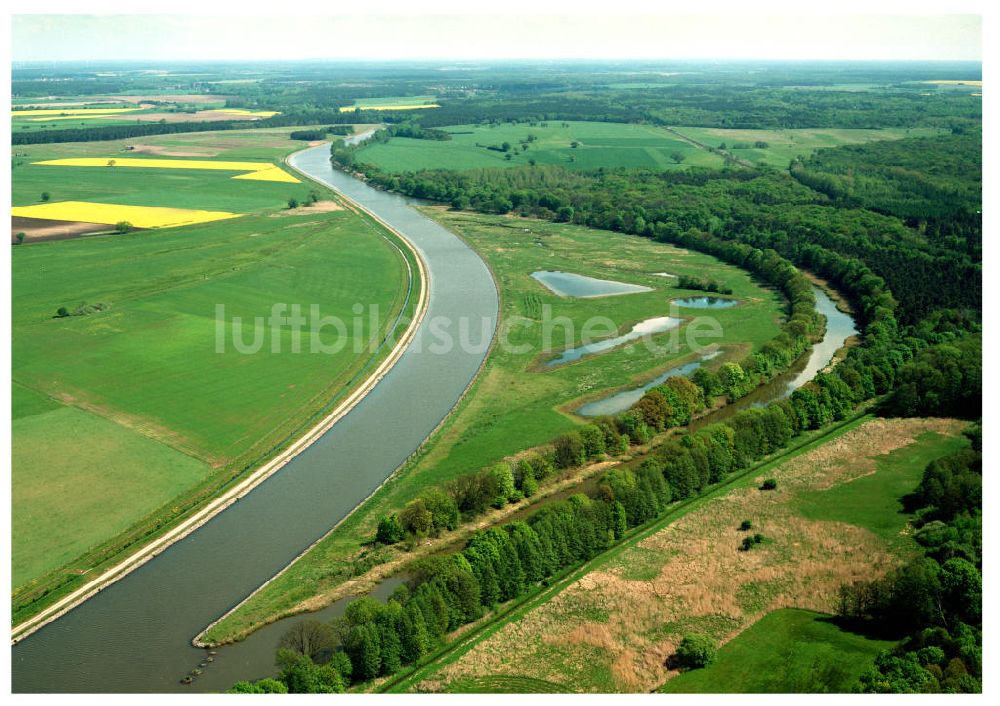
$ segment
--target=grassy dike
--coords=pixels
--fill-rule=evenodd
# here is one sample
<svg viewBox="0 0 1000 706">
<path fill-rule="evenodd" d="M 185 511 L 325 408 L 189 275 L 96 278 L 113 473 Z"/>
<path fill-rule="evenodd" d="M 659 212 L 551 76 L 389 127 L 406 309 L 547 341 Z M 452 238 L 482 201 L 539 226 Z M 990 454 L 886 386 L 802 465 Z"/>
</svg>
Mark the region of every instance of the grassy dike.
<svg viewBox="0 0 1000 706">
<path fill-rule="evenodd" d="M 399 548 L 369 547 L 379 516 L 401 507 L 421 491 L 528 449 L 543 445 L 581 422 L 571 411 L 584 402 L 620 389 L 633 387 L 694 356 L 685 342 L 683 327 L 696 317 L 708 313 L 720 322 L 725 336 L 709 341 L 721 344 L 724 353 L 711 362 L 716 365 L 762 345 L 778 332 L 784 303 L 781 295 L 758 284 L 747 273 L 709 256 L 630 236 L 571 225 L 449 211 L 435 206 L 423 211 L 466 240 L 489 264 L 501 294 L 501 326 L 519 316 L 536 323 L 533 328 L 511 329 L 509 347 L 495 346 L 469 392 L 433 436 L 368 501 L 283 573 L 197 639 L 214 645 L 241 639 L 255 629 L 288 615 L 322 607 L 345 594 L 344 589 L 366 590 L 354 580 L 378 564 L 407 558 Z M 660 356 L 640 344 L 628 345 L 566 365 L 546 369 L 543 362 L 564 347 L 578 344 L 584 322 L 600 315 L 617 324 L 619 332 L 628 331 L 635 322 L 667 313 L 683 316 L 679 350 Z M 529 275 L 546 268 L 646 285 L 653 291 L 592 299 L 565 299 L 549 292 Z M 653 274 L 661 271 L 716 279 L 730 287 L 741 305 L 729 309 L 669 311 L 667 299 L 702 294 L 674 287 L 673 280 Z M 575 341 L 566 344 L 554 335 L 555 351 L 544 355 L 539 322 L 544 307 L 575 322 Z M 526 353 L 514 350 L 528 343 Z"/>
<path fill-rule="evenodd" d="M 20 587 L 12 597 L 12 622 L 17 636 L 23 636 L 26 625 L 35 630 L 39 618 L 76 596 L 102 583 L 110 570 L 117 570 L 152 545 L 170 541 L 180 529 L 196 522 L 206 507 L 240 490 L 249 478 L 256 478 L 261 471 L 297 451 L 306 435 L 354 394 L 392 353 L 392 342 L 399 339 L 422 306 L 419 294 L 424 288 L 420 264 L 406 243 L 366 214 L 345 210 L 301 216 L 271 215 L 266 211 L 227 223 L 221 232 L 214 225 L 130 237 L 129 243 L 113 237 L 40 244 L 15 254 L 62 252 L 78 253 L 87 248 L 156 248 L 177 240 L 180 250 L 191 250 L 181 242 L 192 235 L 187 232 L 204 230 L 204 237 L 197 240 L 197 247 L 215 248 L 214 256 L 222 262 L 234 252 L 238 267 L 205 266 L 204 281 L 211 285 L 214 274 L 222 277 L 216 301 L 227 301 L 225 278 L 232 282 L 231 270 L 253 272 L 250 256 L 258 252 L 265 276 L 268 271 L 281 274 L 275 260 L 290 257 L 299 258 L 305 268 L 318 267 L 330 258 L 343 258 L 348 249 L 336 245 L 357 242 L 363 254 L 366 240 L 377 238 L 378 247 L 367 246 L 367 258 L 377 251 L 399 276 L 388 292 L 381 331 L 372 332 L 381 343 L 375 351 L 339 359 L 331 370 L 330 361 L 309 361 L 309 366 L 293 366 L 304 379 L 285 381 L 279 396 L 268 398 L 256 393 L 236 402 L 254 406 L 276 402 L 278 418 L 270 419 L 267 432 L 258 438 L 233 437 L 218 463 L 211 464 L 183 488 L 167 487 L 154 502 L 113 525 L 96 525 L 106 533 L 89 544 L 85 552 L 68 557 L 68 563 L 42 573 Z M 45 414 L 64 414 L 43 396 L 23 387 L 22 405 L 14 404 L 31 424 L 24 431 L 36 431 Z M 287 140 L 287 135 L 267 133 L 262 152 L 291 151 L 301 146 Z M 258 292 L 269 301 L 295 301 L 296 293 L 289 289 L 269 293 L 252 288 L 235 291 Z M 321 199 L 338 200 L 335 194 L 321 185 L 304 182 L 299 188 L 316 190 Z M 139 304 L 121 304 L 142 313 L 141 289 L 128 292 Z M 191 307 L 190 289 L 180 288 L 181 307 Z M 271 367 L 279 374 L 292 374 L 277 356 Z M 265 245 L 269 238 L 250 236 L 271 233 L 282 240 Z M 200 373 L 196 367 L 184 383 L 195 384 Z M 200 145 L 210 144 L 202 134 L 191 135 Z M 341 281 L 332 292 L 341 298 L 345 283 Z M 148 456 L 148 450 L 139 445 L 131 451 Z M 239 149 L 248 150 L 249 139 L 244 135 Z M 31 335 L 20 338 L 28 345 L 35 345 Z M 122 487 L 148 492 L 134 483 Z M 311 297 L 320 295 L 299 290 L 298 295 Z M 351 267 L 344 258 L 338 272 Z M 251 305 L 244 295 L 240 305 Z M 268 280 L 264 282 L 281 283 L 283 278 Z M 243 377 L 247 380 L 260 380 L 259 376 Z M 249 246 L 240 253 L 239 243 Z M 163 292 L 154 292 L 153 296 L 163 298 Z M 37 367 L 39 363 L 32 357 L 30 364 Z M 299 355 L 300 359 L 323 357 Z M 181 136 L 172 136 L 176 146 Z M 77 408 L 67 407 L 64 411 L 75 412 Z M 238 189 L 240 181 L 231 184 Z M 182 390 L 180 396 L 190 399 Z"/>
<path fill-rule="evenodd" d="M 458 638 L 447 644 L 419 665 L 402 672 L 377 686 L 378 692 L 405 693 L 444 667 L 456 661 L 478 644 L 491 636 L 511 622 L 519 619 L 535 608 L 547 602 L 585 575 L 598 569 L 617 558 L 624 552 L 689 513 L 734 489 L 751 485 L 757 477 L 796 457 L 819 447 L 860 426 L 873 417 L 861 411 L 852 418 L 824 429 L 802 435 L 793 445 L 732 476 L 701 495 L 676 503 L 662 516 L 644 526 L 634 529 L 616 545 L 593 559 L 577 567 L 569 569 L 559 576 L 551 580 L 549 586 L 541 586 L 519 599 L 510 602 L 464 631 Z"/>
</svg>

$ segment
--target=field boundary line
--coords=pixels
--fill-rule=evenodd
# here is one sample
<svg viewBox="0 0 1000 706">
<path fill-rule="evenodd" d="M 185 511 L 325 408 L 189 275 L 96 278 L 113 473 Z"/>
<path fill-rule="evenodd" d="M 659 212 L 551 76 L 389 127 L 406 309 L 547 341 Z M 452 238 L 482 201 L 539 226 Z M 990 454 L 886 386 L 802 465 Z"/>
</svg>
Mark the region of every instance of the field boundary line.
<svg viewBox="0 0 1000 706">
<path fill-rule="evenodd" d="M 252 473 L 242 481 L 167 532 L 105 571 L 98 577 L 11 629 L 11 641 L 13 645 L 64 615 L 101 591 L 157 556 L 176 542 L 186 537 L 257 487 L 320 438 L 367 396 L 400 359 L 412 341 L 428 307 L 429 297 L 429 284 L 426 266 L 416 247 L 398 231 L 341 193 L 337 192 L 345 200 L 358 207 L 401 240 L 414 257 L 420 276 L 420 290 L 414 316 L 404 334 L 386 357 L 366 379 L 333 410 L 286 449 Z"/>
</svg>

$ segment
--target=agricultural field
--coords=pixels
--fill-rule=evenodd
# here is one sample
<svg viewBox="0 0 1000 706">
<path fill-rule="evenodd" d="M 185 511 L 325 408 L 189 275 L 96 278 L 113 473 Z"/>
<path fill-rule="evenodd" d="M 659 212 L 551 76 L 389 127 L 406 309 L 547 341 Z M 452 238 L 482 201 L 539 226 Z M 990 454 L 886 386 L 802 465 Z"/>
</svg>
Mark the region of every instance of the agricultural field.
<svg viewBox="0 0 1000 706">
<path fill-rule="evenodd" d="M 56 239 L 109 230 L 93 223 L 112 225 L 124 220 L 139 228 L 226 218 L 283 208 L 290 197 L 303 202 L 312 188 L 278 165 L 283 155 L 305 144 L 288 139 L 293 128 L 262 129 L 152 136 L 129 140 L 20 146 L 15 150 L 12 161 L 13 235 L 22 231 L 29 242 L 34 239 Z M 174 212 L 137 214 L 150 208 L 178 210 Z"/>
<path fill-rule="evenodd" d="M 443 128 L 453 139 L 443 141 L 395 137 L 384 143 L 374 143 L 360 149 L 355 156 L 359 162 L 370 163 L 388 172 L 414 171 L 421 169 L 463 169 L 527 166 L 533 162 L 542 165 L 559 165 L 574 169 L 593 169 L 603 167 L 644 167 L 662 169 L 676 169 L 690 166 L 721 167 L 725 163 L 722 157 L 700 148 L 662 128 L 646 125 L 615 123 L 550 121 L 533 125 L 523 124 L 460 125 Z M 510 146 L 509 152 L 501 150 L 505 142 Z"/>
<path fill-rule="evenodd" d="M 354 105 L 341 107 L 339 112 L 350 112 L 356 110 L 420 110 L 440 107 L 436 102 L 436 97 L 432 95 L 421 95 L 419 96 L 399 96 L 372 98 L 363 98 L 355 100 Z"/>
<path fill-rule="evenodd" d="M 769 614 L 721 648 L 715 659 L 708 667 L 683 673 L 669 681 L 661 691 L 667 693 L 840 693 L 849 692 L 863 671 L 872 664 L 878 653 L 894 646 L 895 642 L 861 635 L 842 628 L 829 615 L 798 609 L 779 609 Z"/>
<path fill-rule="evenodd" d="M 80 573 L 103 559 L 99 547 L 152 518 L 177 515 L 222 482 L 263 461 L 322 410 L 374 356 L 364 344 L 381 339 L 401 308 L 409 285 L 405 258 L 385 230 L 342 206 L 326 191 L 312 184 L 239 179 L 243 166 L 225 169 L 40 165 L 31 162 L 71 155 L 75 158 L 120 156 L 121 143 L 39 145 L 22 151 L 13 172 L 14 203 L 37 209 L 72 206 L 128 214 L 175 209 L 217 209 L 230 215 L 222 220 L 103 236 L 16 245 L 12 250 L 13 271 L 14 493 L 15 504 L 13 552 L 15 607 L 46 586 L 59 585 L 61 566 Z M 238 332 L 244 344 L 254 340 L 254 327 L 234 322 L 269 316 L 274 302 L 320 307 L 322 314 L 351 320 L 355 303 L 377 304 L 384 317 L 374 325 L 366 318 L 338 353 L 309 354 L 309 334 L 295 352 L 291 328 L 283 326 L 253 355 L 240 354 L 232 340 Z M 147 146 L 176 151 L 187 149 L 258 161 L 263 169 L 277 169 L 274 159 L 303 145 L 271 131 L 145 138 Z M 287 198 L 305 199 L 312 189 L 318 191 L 319 203 L 287 210 Z M 221 348 L 216 305 L 221 301 L 226 307 Z M 320 340 L 327 345 L 337 333 L 327 329 Z M 50 202 L 39 203 L 40 191 L 50 191 Z"/>
<path fill-rule="evenodd" d="M 961 422 L 942 419 L 862 419 L 755 472 L 730 487 L 708 494 L 594 561 L 499 624 L 484 631 L 434 667 L 422 670 L 418 690 L 448 690 L 451 682 L 488 675 L 534 679 L 565 685 L 582 692 L 647 692 L 678 676 L 665 665 L 684 635 L 701 632 L 724 646 L 777 609 L 794 608 L 828 614 L 833 610 L 840 584 L 881 575 L 920 550 L 905 534 L 909 517 L 901 512 L 900 491 L 915 488 L 928 462 L 965 446 Z M 742 660 L 741 655 L 783 661 L 783 652 L 760 653 L 737 641 L 731 650 L 720 652 L 718 666 L 732 682 L 710 681 L 707 690 L 741 692 L 761 687 L 764 678 Z M 855 643 L 846 665 L 852 673 L 874 660 L 874 644 L 826 631 L 828 641 Z M 767 539 L 750 551 L 739 551 L 744 519 Z M 765 475 L 778 481 L 777 490 L 763 493 L 759 487 Z M 789 672 L 787 681 L 770 684 L 777 691 L 791 686 L 801 672 Z M 849 501 L 866 496 L 869 509 L 850 508 Z M 816 659 L 824 648 L 818 644 L 815 651 L 801 654 L 802 661 Z M 683 677 L 694 691 L 702 678 L 694 674 Z M 737 680 L 740 674 L 752 674 L 758 681 L 745 684 Z M 746 641 L 760 641 L 762 632 L 751 633 Z M 829 675 L 839 686 L 846 675 Z"/>
<path fill-rule="evenodd" d="M 251 110 L 225 107 L 225 100 L 217 97 L 212 102 L 171 102 L 171 96 L 155 97 L 149 102 L 136 102 L 125 97 L 113 97 L 102 103 L 92 98 L 75 100 L 71 98 L 38 102 L 32 101 L 15 106 L 11 113 L 12 131 L 16 132 L 52 129 L 83 128 L 113 125 L 120 125 L 124 122 L 197 122 L 227 120 L 258 120 L 274 116 L 279 111 Z"/>
<path fill-rule="evenodd" d="M 510 327 L 509 346 L 495 346 L 473 388 L 417 458 L 303 559 L 208 633 L 209 640 L 225 640 L 313 595 L 335 588 L 346 576 L 328 569 L 333 565 L 349 566 L 350 558 L 358 553 L 362 542 L 374 535 L 378 516 L 401 507 L 424 488 L 489 465 L 509 455 L 548 442 L 580 422 L 572 412 L 585 402 L 620 387 L 632 387 L 694 356 L 685 342 L 686 322 L 680 329 L 678 349 L 666 355 L 657 355 L 638 342 L 547 370 L 544 364 L 567 345 L 556 332 L 553 352 L 541 354 L 542 336 L 540 321 L 544 308 L 550 307 L 552 316 L 572 319 L 578 343 L 583 323 L 590 317 L 605 316 L 624 332 L 639 320 L 671 313 L 666 300 L 693 294 L 654 274 L 662 271 L 713 278 L 729 286 L 741 305 L 710 312 L 722 325 L 723 338 L 702 341 L 721 344 L 723 351 L 713 364 L 744 354 L 776 336 L 783 316 L 782 296 L 757 284 L 743 271 L 705 255 L 630 236 L 569 225 L 456 212 L 433 206 L 424 211 L 466 240 L 489 263 L 502 293 L 501 326 L 524 316 L 536 323 L 531 327 Z M 592 299 L 557 297 L 529 275 L 538 270 L 563 270 L 595 277 L 645 285 L 653 291 Z M 707 313 L 702 309 L 673 312 L 689 319 Z M 655 340 L 669 340 L 666 332 Z M 515 350 L 527 343 L 528 351 Z"/>
<path fill-rule="evenodd" d="M 824 128 L 760 130 L 678 127 L 674 131 L 710 148 L 724 147 L 725 151 L 737 158 L 752 163 L 785 170 L 794 158 L 808 156 L 817 149 L 876 141 L 940 135 L 946 131 L 933 128 L 901 128 L 855 129 Z"/>
</svg>

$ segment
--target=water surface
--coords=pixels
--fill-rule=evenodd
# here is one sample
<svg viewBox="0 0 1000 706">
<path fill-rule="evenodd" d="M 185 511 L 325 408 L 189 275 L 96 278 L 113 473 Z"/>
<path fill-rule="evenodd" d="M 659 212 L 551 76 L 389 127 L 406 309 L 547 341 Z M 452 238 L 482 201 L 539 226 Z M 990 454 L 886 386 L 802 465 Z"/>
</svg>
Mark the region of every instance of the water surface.
<svg viewBox="0 0 1000 706">
<path fill-rule="evenodd" d="M 653 291 L 651 287 L 609 280 L 605 280 L 577 274 L 559 271 L 537 271 L 530 275 L 548 289 L 559 296 L 578 298 L 591 298 Z"/>
<path fill-rule="evenodd" d="M 628 333 L 575 347 L 565 351 L 555 358 L 545 363 L 550 367 L 575 361 L 587 355 L 604 352 L 628 342 L 667 331 L 676 327 L 681 323 L 681 319 L 667 316 L 650 318 L 636 324 Z"/>
<path fill-rule="evenodd" d="M 577 409 L 576 414 L 586 417 L 594 417 L 617 414 L 626 410 L 641 399 L 646 392 L 661 385 L 670 378 L 690 375 L 706 361 L 711 360 L 721 354 L 720 349 L 703 354 L 699 359 L 671 368 L 644 385 L 636 388 L 618 392 L 598 400 L 583 405 Z"/>
<path fill-rule="evenodd" d="M 712 309 L 721 309 L 734 307 L 739 304 L 739 300 L 729 298 L 710 296 L 697 296 L 684 298 L 672 299 L 671 303 L 683 308 Z"/>
</svg>

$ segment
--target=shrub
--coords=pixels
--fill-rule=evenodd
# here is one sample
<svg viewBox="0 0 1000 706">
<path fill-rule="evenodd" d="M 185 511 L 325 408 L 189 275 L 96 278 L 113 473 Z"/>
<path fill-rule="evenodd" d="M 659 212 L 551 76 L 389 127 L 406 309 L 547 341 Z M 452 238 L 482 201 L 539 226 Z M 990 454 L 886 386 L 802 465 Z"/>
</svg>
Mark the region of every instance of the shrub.
<svg viewBox="0 0 1000 706">
<path fill-rule="evenodd" d="M 402 540 L 405 536 L 405 532 L 396 514 L 384 516 L 379 520 L 376 536 L 376 541 L 385 544 L 393 544 Z"/>
<path fill-rule="evenodd" d="M 688 634 L 682 640 L 674 656 L 677 667 L 683 671 L 705 667 L 713 661 L 717 650 L 713 639 L 703 634 Z"/>
<path fill-rule="evenodd" d="M 747 520 L 743 520 L 739 527 L 740 531 L 746 531 L 751 530 L 753 526 L 751 520 L 745 519 Z"/>
<path fill-rule="evenodd" d="M 760 487 L 760 490 L 765 491 L 775 490 L 777 487 L 777 483 L 776 479 L 770 478 L 771 479 L 766 479 Z"/>
</svg>

